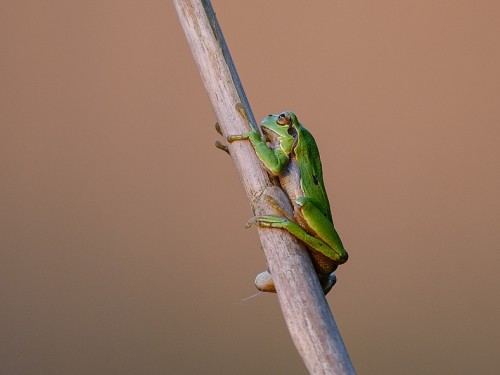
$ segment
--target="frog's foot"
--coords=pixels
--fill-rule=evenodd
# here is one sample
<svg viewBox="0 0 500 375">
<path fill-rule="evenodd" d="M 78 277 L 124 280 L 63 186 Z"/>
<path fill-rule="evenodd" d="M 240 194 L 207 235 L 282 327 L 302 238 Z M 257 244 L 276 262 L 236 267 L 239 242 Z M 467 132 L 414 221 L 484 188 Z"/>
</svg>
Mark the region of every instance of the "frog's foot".
<svg viewBox="0 0 500 375">
<path fill-rule="evenodd" d="M 247 228 L 254 224 L 265 227 L 280 228 L 287 228 L 291 226 L 299 226 L 288 219 L 284 217 L 269 215 L 263 215 L 261 216 L 255 216 L 250 219 L 245 226 Z"/>
<path fill-rule="evenodd" d="M 227 142 L 232 143 L 236 141 L 249 140 L 253 142 L 251 143 L 262 141 L 267 142 L 267 139 L 265 135 L 261 135 L 261 133 L 253 128 L 252 127 L 251 123 L 249 123 L 251 130 L 241 134 L 231 135 L 227 136 L 226 138 Z"/>
<path fill-rule="evenodd" d="M 264 271 L 256 276 L 255 283 L 256 288 L 260 291 L 265 292 L 272 293 L 276 293 L 276 288 L 272 276 L 269 271 Z M 318 274 L 318 278 L 323 291 L 325 295 L 332 289 L 336 282 L 336 277 L 333 272 L 330 274 Z"/>
<path fill-rule="evenodd" d="M 318 274 L 318 278 L 323 290 L 325 295 L 332 289 L 335 284 L 337 280 L 336 276 L 333 272 L 330 274 Z"/>
<path fill-rule="evenodd" d="M 268 271 L 264 271 L 256 276 L 255 283 L 255 285 L 258 290 L 263 292 L 276 293 L 276 289 L 273 281 L 272 276 Z"/>
<path fill-rule="evenodd" d="M 238 103 L 235 108 L 238 113 L 242 119 L 246 121 L 250 129 L 250 130 L 242 134 L 232 135 L 226 136 L 226 140 L 230 143 L 237 141 L 246 140 L 251 139 L 249 140 L 254 141 L 261 140 L 261 134 L 258 130 L 258 127 L 253 125 L 243 104 L 242 103 Z"/>
<path fill-rule="evenodd" d="M 217 140 L 215 143 L 215 147 L 226 152 L 226 153 L 230 154 L 228 147 Z M 221 135 L 223 135 L 222 131 L 218 122 L 215 123 L 215 128 L 217 132 Z"/>
</svg>

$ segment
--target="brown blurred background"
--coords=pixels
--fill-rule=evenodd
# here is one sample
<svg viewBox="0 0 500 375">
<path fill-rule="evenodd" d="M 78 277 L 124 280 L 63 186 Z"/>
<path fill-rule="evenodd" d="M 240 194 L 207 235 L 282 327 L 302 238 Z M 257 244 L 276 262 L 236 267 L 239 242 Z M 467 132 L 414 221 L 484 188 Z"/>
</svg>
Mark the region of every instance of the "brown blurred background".
<svg viewBox="0 0 500 375">
<path fill-rule="evenodd" d="M 167 1 L 31 1 L 3 0 L 0 6 L 0 374 L 205 374 L 306 373 L 286 330 L 275 295 L 261 295 L 243 302 L 254 293 L 253 277 L 265 267 L 255 230 L 242 227 L 251 213 L 229 158 L 213 147 L 215 119 L 171 2 Z M 496 1 L 424 1 L 337 1 L 309 4 L 299 1 L 214 1 L 214 7 L 257 119 L 288 108 L 294 110 L 319 143 L 336 225 L 350 254 L 350 261 L 338 271 L 339 282 L 328 299 L 359 374 L 496 374 L 500 365 L 500 272 L 500 150 L 500 3 Z"/>
</svg>

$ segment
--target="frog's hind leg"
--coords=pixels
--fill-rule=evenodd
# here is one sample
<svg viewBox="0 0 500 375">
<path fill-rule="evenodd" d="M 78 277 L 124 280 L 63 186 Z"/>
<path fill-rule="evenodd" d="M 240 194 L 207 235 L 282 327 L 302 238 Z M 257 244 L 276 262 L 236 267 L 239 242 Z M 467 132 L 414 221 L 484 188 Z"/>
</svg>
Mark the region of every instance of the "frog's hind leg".
<svg viewBox="0 0 500 375">
<path fill-rule="evenodd" d="M 308 226 L 316 233 L 316 237 L 321 238 L 330 248 L 330 253 L 333 252 L 333 257 L 330 257 L 327 253 L 323 253 L 341 264 L 346 262 L 348 258 L 348 255 L 336 230 L 332 221 L 327 218 L 309 198 L 305 197 L 301 197 L 296 200 L 296 202 L 301 208 L 301 212 Z"/>
<path fill-rule="evenodd" d="M 331 259 L 336 260 L 340 259 L 338 253 L 320 238 L 311 235 L 304 230 L 301 226 L 287 218 L 279 216 L 267 215 L 253 217 L 247 224 L 247 227 L 255 223 L 263 227 L 279 228 L 284 229 L 313 249 L 322 253 Z"/>
<path fill-rule="evenodd" d="M 280 228 L 284 229 L 313 249 L 321 253 L 338 264 L 341 264 L 347 261 L 348 256 L 338 235 L 332 223 L 317 207 L 311 200 L 305 197 L 300 197 L 296 201 L 299 205 L 304 218 L 313 233 L 309 233 L 303 227 L 286 217 L 270 215 L 257 216 L 251 219 L 247 224 L 248 226 L 254 223 L 264 227 Z"/>
</svg>

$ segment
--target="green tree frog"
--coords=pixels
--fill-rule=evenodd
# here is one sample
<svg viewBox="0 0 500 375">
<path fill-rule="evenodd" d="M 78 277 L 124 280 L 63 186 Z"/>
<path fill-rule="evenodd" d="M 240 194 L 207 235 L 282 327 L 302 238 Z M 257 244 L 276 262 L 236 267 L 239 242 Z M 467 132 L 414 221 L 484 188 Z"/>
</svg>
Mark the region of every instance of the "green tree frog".
<svg viewBox="0 0 500 375">
<path fill-rule="evenodd" d="M 280 228 L 286 230 L 305 244 L 310 252 L 315 269 L 325 294 L 329 292 L 336 280 L 334 273 L 338 265 L 347 262 L 348 255 L 334 226 L 330 207 L 323 179 L 322 166 L 316 141 L 308 130 L 301 125 L 294 113 L 290 112 L 284 112 L 278 115 L 269 115 L 262 121 L 261 127 L 266 139 L 262 139 L 260 133 L 255 129 L 240 135 L 234 135 L 227 137 L 228 142 L 246 140 L 250 141 L 258 157 L 270 173 L 278 178 L 281 186 L 293 205 L 293 217 L 289 217 L 282 209 L 283 216 L 266 215 L 253 217 L 249 222 L 265 227 Z M 259 290 L 274 292 L 275 290 L 271 275 L 265 271 L 256 278 L 256 285 Z"/>
</svg>

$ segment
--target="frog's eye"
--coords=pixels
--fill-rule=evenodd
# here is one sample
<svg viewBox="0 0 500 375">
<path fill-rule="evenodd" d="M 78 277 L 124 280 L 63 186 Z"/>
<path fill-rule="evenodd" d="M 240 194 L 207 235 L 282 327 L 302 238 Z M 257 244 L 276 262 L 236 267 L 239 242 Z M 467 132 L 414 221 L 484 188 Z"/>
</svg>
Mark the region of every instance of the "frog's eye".
<svg viewBox="0 0 500 375">
<path fill-rule="evenodd" d="M 291 123 L 290 119 L 290 115 L 287 113 L 282 113 L 278 116 L 277 123 L 280 125 L 290 124 Z"/>
</svg>

